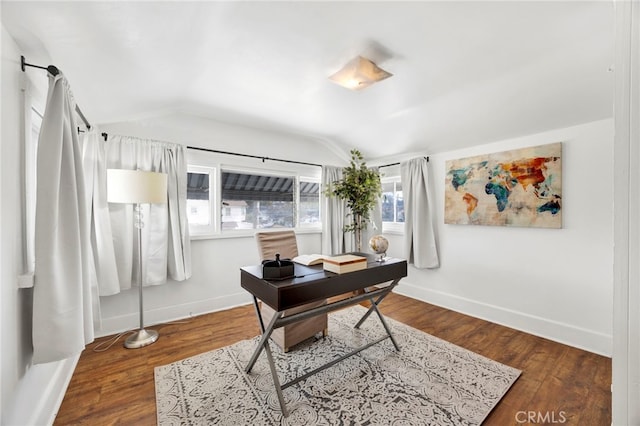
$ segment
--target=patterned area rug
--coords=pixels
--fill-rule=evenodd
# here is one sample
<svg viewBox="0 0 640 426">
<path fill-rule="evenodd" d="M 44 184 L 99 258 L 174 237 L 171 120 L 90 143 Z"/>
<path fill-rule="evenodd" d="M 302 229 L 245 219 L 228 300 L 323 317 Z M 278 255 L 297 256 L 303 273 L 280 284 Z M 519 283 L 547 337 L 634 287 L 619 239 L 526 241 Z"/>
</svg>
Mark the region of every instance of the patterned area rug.
<svg viewBox="0 0 640 426">
<path fill-rule="evenodd" d="M 389 338 L 283 391 L 290 415 L 284 418 L 280 409 L 265 353 L 261 354 L 251 373 L 245 374 L 244 369 L 258 341 L 258 337 L 154 369 L 158 425 L 435 425 L 476 425 L 482 422 L 519 376 L 520 371 L 496 362 L 393 320 L 386 318 L 401 349 L 398 353 Z M 367 310 L 357 306 L 329 314 L 329 337 L 317 340 L 307 340 L 285 355 L 275 344 L 271 344 L 281 384 L 385 334 L 377 315 L 371 315 L 358 331 L 352 327 Z"/>
</svg>

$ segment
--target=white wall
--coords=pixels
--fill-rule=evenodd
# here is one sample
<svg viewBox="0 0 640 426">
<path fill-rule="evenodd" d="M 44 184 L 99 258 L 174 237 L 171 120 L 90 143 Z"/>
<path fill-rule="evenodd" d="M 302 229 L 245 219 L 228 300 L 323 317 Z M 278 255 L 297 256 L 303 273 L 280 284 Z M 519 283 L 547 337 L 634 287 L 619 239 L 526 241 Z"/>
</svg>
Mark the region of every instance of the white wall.
<svg viewBox="0 0 640 426">
<path fill-rule="evenodd" d="M 433 270 L 420 270 L 410 267 L 409 276 L 401 282 L 398 292 L 475 316 L 605 355 L 611 355 L 612 323 L 612 249 L 613 245 L 612 150 L 613 136 L 612 119 L 498 142 L 467 149 L 431 155 L 432 177 L 441 268 Z M 563 229 L 549 229 L 451 225 L 443 225 L 444 177 L 446 160 L 548 143 L 563 141 Z M 248 296 L 238 285 L 238 267 L 257 261 L 255 242 L 251 236 L 192 241 L 193 277 L 185 282 L 145 288 L 145 319 L 150 324 L 221 309 L 250 302 Z M 158 139 L 223 150 L 331 164 L 342 164 L 343 160 L 326 149 L 310 148 L 317 142 L 280 134 L 273 134 L 188 116 L 176 115 L 168 117 L 103 126 L 107 132 Z M 98 334 L 108 334 L 137 326 L 137 293 L 133 292 L 102 298 L 103 328 Z M 320 252 L 320 234 L 299 234 L 301 252 Z M 402 235 L 387 235 L 391 243 L 390 255 L 401 257 Z M 276 168 L 280 166 L 267 162 L 263 167 Z M 243 161 L 228 157 L 227 163 Z M 315 151 L 311 160 L 308 154 L 310 149 Z"/>
<path fill-rule="evenodd" d="M 409 276 L 401 282 L 398 292 L 475 316 L 607 355 L 611 354 L 612 300 L 612 120 L 605 120 L 579 126 L 494 143 L 468 149 L 431 155 L 432 177 L 441 268 L 433 270 L 420 270 L 410 267 Z M 75 361 L 34 367 L 30 365 L 30 290 L 16 290 L 16 276 L 22 272 L 22 258 L 20 192 L 12 178 L 21 172 L 20 145 L 8 142 L 20 141 L 20 78 L 18 49 L 3 37 L 2 112 L 2 261 L 0 271 L 2 275 L 2 424 L 29 424 L 56 409 Z M 563 141 L 563 230 L 449 225 L 443 225 L 444 175 L 445 160 L 553 142 Z M 192 240 L 193 277 L 184 282 L 145 288 L 145 316 L 147 325 L 249 303 L 249 295 L 239 287 L 239 266 L 256 263 L 258 257 L 254 239 L 250 236 Z M 156 139 L 216 149 L 336 165 L 344 164 L 344 159 L 318 140 L 267 132 L 177 114 L 165 117 L 103 126 L 101 130 L 112 133 Z M 137 327 L 138 315 L 136 290 L 102 298 L 103 327 L 97 335 L 105 335 Z M 320 252 L 320 233 L 301 233 L 298 238 L 301 252 Z M 220 162 L 286 170 L 288 165 L 218 156 Z M 390 255 L 401 257 L 403 235 L 387 235 L 391 243 Z M 24 408 L 36 400 L 36 412 Z"/>
<path fill-rule="evenodd" d="M 192 240 L 192 278 L 182 282 L 170 281 L 166 284 L 144 288 L 145 324 L 155 324 L 224 309 L 252 302 L 248 292 L 242 289 L 239 282 L 240 275 L 239 267 L 256 264 L 260 261 L 253 236 L 244 237 Z M 115 295 L 101 298 L 101 303 L 103 322 L 101 330 L 97 330 L 96 335 L 107 335 L 138 327 L 138 288 Z M 320 251 L 320 233 L 310 233 L 297 235 L 300 252 L 315 253 Z"/>
<path fill-rule="evenodd" d="M 612 340 L 613 188 L 613 120 L 605 120 L 587 124 L 430 156 L 436 220 L 436 229 L 441 265 L 440 269 L 422 270 L 410 267 L 408 277 L 401 281 L 398 292 L 461 312 L 594 352 L 610 356 Z M 563 181 L 563 229 L 520 228 L 461 225 L 444 225 L 444 204 L 445 160 L 550 143 L 562 141 Z M 401 256 L 402 236 L 388 235 L 391 247 L 390 256 Z"/>
<path fill-rule="evenodd" d="M 166 284 L 144 288 L 145 324 L 153 324 L 227 308 L 251 302 L 250 295 L 239 286 L 239 267 L 257 263 L 259 259 L 253 233 L 232 237 L 225 236 L 212 239 L 192 239 L 192 278 L 183 282 L 170 281 Z M 153 139 L 218 150 L 322 164 L 344 165 L 345 161 L 328 147 L 325 142 L 298 136 L 253 129 L 182 114 L 172 114 L 165 116 L 141 120 L 134 122 L 103 125 L 100 130 L 109 133 Z M 134 289 L 116 295 L 101 298 L 102 326 L 96 335 L 106 335 L 138 327 L 138 292 Z M 208 156 L 224 165 L 242 165 L 247 167 L 294 171 L 305 170 L 304 174 L 315 173 L 320 176 L 320 167 L 301 167 L 290 164 L 237 157 L 196 152 L 195 156 Z M 298 233 L 299 251 L 309 253 L 320 252 L 321 238 L 319 232 Z"/>
<path fill-rule="evenodd" d="M 24 260 L 22 180 L 23 174 L 23 101 L 22 88 L 26 86 L 29 75 L 22 72 L 20 66 L 20 49 L 2 26 L 1 114 L 2 125 L 0 165 L 1 175 L 0 198 L 1 202 L 0 239 L 1 250 L 0 263 L 0 341 L 1 378 L 0 425 L 22 425 L 45 424 L 52 422 L 74 368 L 77 358 L 60 362 L 33 366 L 31 335 L 32 289 L 17 289 L 17 277 L 25 272 Z M 37 71 L 33 78 L 42 78 L 46 82 L 46 73 Z"/>
</svg>

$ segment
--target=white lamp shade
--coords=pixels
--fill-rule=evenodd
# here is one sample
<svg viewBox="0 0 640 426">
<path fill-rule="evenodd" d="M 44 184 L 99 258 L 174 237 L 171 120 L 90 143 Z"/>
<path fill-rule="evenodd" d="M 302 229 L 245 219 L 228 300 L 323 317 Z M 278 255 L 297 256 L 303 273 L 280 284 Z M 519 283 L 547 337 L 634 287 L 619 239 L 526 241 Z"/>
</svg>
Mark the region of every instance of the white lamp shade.
<svg viewBox="0 0 640 426">
<path fill-rule="evenodd" d="M 134 170 L 112 169 L 107 169 L 107 200 L 111 203 L 126 203 L 130 204 L 145 203 L 167 203 L 167 174 L 162 173 Z"/>
</svg>

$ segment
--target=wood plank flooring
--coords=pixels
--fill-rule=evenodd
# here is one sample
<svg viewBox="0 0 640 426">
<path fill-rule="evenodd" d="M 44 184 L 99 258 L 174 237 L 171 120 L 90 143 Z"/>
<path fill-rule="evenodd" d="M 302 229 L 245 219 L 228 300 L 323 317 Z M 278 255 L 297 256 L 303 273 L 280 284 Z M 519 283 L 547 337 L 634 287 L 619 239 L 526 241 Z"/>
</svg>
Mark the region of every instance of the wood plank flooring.
<svg viewBox="0 0 640 426">
<path fill-rule="evenodd" d="M 523 371 L 521 376 L 485 421 L 485 425 L 555 424 L 589 426 L 611 425 L 611 360 L 607 358 L 395 294 L 390 294 L 381 305 L 381 311 L 389 317 L 460 346 Z M 105 352 L 94 352 L 94 348 L 108 338 L 102 338 L 88 346 L 81 356 L 56 419 L 55 425 L 156 425 L 155 395 L 153 371 L 155 367 L 251 338 L 259 333 L 253 306 L 248 305 L 220 312 L 200 316 L 177 323 L 150 327 L 160 332 L 160 339 L 151 346 L 139 349 L 124 349 L 122 339 Z"/>
</svg>

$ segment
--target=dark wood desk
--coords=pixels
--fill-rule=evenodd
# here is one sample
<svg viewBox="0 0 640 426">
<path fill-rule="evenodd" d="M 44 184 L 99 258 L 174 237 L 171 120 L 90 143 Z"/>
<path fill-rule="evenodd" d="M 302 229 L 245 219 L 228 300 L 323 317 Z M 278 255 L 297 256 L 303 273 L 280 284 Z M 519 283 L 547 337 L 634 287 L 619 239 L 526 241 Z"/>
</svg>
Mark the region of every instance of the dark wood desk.
<svg viewBox="0 0 640 426">
<path fill-rule="evenodd" d="M 378 305 L 407 274 L 407 264 L 406 260 L 388 258 L 383 262 L 377 262 L 375 256 L 358 253 L 368 258 L 367 269 L 341 274 L 324 271 L 322 265 L 308 266 L 295 264 L 295 278 L 277 281 L 262 279 L 262 266 L 249 266 L 241 268 L 241 286 L 252 294 L 257 317 L 262 331 L 261 339 L 245 370 L 250 372 L 261 352 L 265 351 L 281 408 L 285 417 L 289 415 L 282 394 L 284 389 L 357 353 L 388 338 L 393 342 L 396 350 L 400 350 L 384 318 L 378 309 Z M 303 375 L 287 383 L 280 385 L 268 340 L 274 329 L 305 319 L 361 302 L 366 300 L 371 302 L 370 308 L 354 327 L 358 329 L 373 311 L 377 314 L 386 331 L 386 335 Z M 357 292 L 350 297 L 284 317 L 284 310 L 351 292 Z M 269 324 L 265 327 L 260 311 L 258 299 L 272 307 L 276 312 Z M 384 283 L 389 283 L 378 287 L 372 287 Z"/>
</svg>

